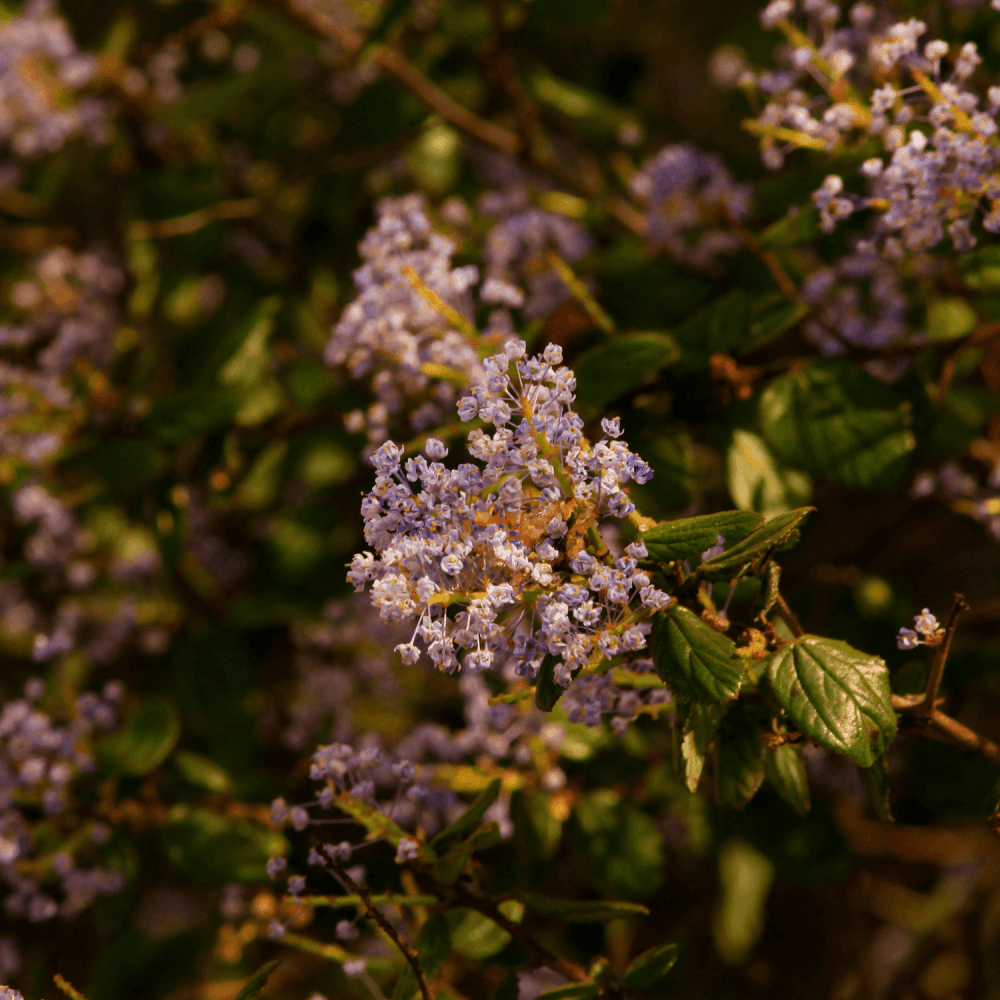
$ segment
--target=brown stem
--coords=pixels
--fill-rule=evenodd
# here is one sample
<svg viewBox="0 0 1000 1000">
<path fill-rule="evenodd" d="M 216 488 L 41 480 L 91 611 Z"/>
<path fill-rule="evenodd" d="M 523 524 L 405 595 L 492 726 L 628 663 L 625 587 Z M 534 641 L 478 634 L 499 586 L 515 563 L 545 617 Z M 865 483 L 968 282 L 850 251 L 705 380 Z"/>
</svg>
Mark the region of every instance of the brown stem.
<svg viewBox="0 0 1000 1000">
<path fill-rule="evenodd" d="M 433 1000 L 427 981 L 415 951 L 403 940 L 393 926 L 375 905 L 369 892 L 353 880 L 342 865 L 329 861 L 328 866 L 354 895 L 358 896 L 365 907 L 367 913 L 391 939 L 407 961 L 415 975 L 423 1000 Z"/>
<path fill-rule="evenodd" d="M 926 717 L 916 711 L 922 707 L 922 702 L 914 703 L 912 696 L 901 696 L 893 695 L 893 708 L 902 713 L 912 713 L 913 726 L 923 735 L 950 743 L 968 751 L 979 755 L 1000 767 L 1000 746 L 980 735 L 944 713 L 936 709 Z"/>
<path fill-rule="evenodd" d="M 774 606 L 780 616 L 792 632 L 795 637 L 799 638 L 805 635 L 805 631 L 796 615 L 789 606 L 783 596 L 779 593 L 776 598 Z"/>
<path fill-rule="evenodd" d="M 732 213 L 727 206 L 723 205 L 723 211 L 729 225 L 747 248 L 764 263 L 781 291 L 790 300 L 796 303 L 802 303 L 797 287 L 787 273 L 776 255 L 762 246 L 759 241 Z"/>
<path fill-rule="evenodd" d="M 556 162 L 549 144 L 535 123 L 532 141 L 524 140 L 513 132 L 484 119 L 462 106 L 431 81 L 396 49 L 382 45 L 373 49 L 372 57 L 382 69 L 396 77 L 430 108 L 455 127 L 484 144 L 513 156 L 524 155 L 537 167 L 545 171 L 569 189 L 590 197 L 598 197 L 604 182 L 590 170 L 576 172 L 565 169 Z M 318 33 L 332 40 L 351 56 L 359 53 L 365 43 L 360 33 L 339 24 L 327 14 L 310 8 L 301 0 L 276 0 L 292 15 Z M 637 236 L 644 236 L 646 229 L 645 216 L 624 198 L 612 195 L 603 200 L 603 206 L 609 214 Z M 522 127 L 528 124 L 525 114 L 530 110 L 519 100 L 515 112 L 522 119 Z M 770 266 L 781 267 L 775 257 Z"/>
<path fill-rule="evenodd" d="M 935 705 L 952 639 L 956 629 L 958 616 L 963 611 L 968 609 L 968 605 L 962 595 L 955 594 L 954 601 L 945 631 L 944 639 L 937 648 L 931 667 L 924 698 L 917 710 L 921 715 L 930 716 L 935 712 Z"/>
<path fill-rule="evenodd" d="M 480 117 L 458 103 L 425 76 L 400 51 L 385 45 L 378 45 L 371 53 L 373 60 L 385 71 L 396 77 L 431 109 L 454 126 L 488 145 L 513 155 L 519 153 L 522 143 L 517 135 Z M 285 5 L 296 18 L 336 43 L 350 55 L 358 54 L 364 44 L 364 37 L 353 29 L 339 24 L 331 16 L 320 10 L 313 9 L 299 0 L 287 0 Z"/>
</svg>

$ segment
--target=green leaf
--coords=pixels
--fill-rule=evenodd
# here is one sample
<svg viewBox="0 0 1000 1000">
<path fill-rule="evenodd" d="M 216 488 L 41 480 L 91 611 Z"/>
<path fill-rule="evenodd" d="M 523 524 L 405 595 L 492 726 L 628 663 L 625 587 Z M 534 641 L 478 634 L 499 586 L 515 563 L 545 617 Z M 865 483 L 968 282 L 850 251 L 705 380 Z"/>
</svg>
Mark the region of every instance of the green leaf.
<svg viewBox="0 0 1000 1000">
<path fill-rule="evenodd" d="M 813 242 L 818 232 L 818 214 L 812 207 L 799 211 L 792 215 L 786 215 L 766 228 L 759 236 L 759 241 L 762 246 L 770 248 L 790 247 L 805 242 Z"/>
<path fill-rule="evenodd" d="M 728 511 L 714 514 L 676 520 L 653 526 L 642 533 L 641 540 L 648 550 L 650 557 L 660 562 L 670 562 L 698 556 L 707 549 L 715 545 L 719 534 L 729 543 L 743 539 L 761 524 L 762 518 L 752 511 Z"/>
<path fill-rule="evenodd" d="M 280 964 L 278 960 L 272 960 L 260 968 L 246 983 L 236 996 L 236 1000 L 255 1000 L 264 988 L 271 974 Z"/>
<path fill-rule="evenodd" d="M 662 883 L 665 860 L 663 838 L 654 820 L 634 802 L 623 798 L 612 789 L 598 789 L 583 797 L 574 807 L 574 836 L 586 862 L 586 875 L 591 878 L 601 893 L 617 898 L 640 899 L 653 895 Z"/>
<path fill-rule="evenodd" d="M 512 804 L 515 833 L 524 841 L 527 849 L 532 856 L 544 860 L 550 859 L 558 848 L 564 823 L 554 815 L 549 794 L 539 789 L 529 792 L 521 791 L 516 795 Z"/>
<path fill-rule="evenodd" d="M 764 752 L 757 713 L 744 706 L 734 705 L 726 714 L 722 721 L 717 740 L 715 784 L 718 803 L 725 808 L 741 809 L 753 798 L 763 781 L 765 775 Z"/>
<path fill-rule="evenodd" d="M 502 841 L 496 822 L 482 825 L 475 833 L 466 840 L 458 842 L 443 854 L 433 865 L 432 870 L 436 879 L 443 884 L 450 884 L 455 881 L 465 868 L 474 851 L 490 849 Z"/>
<path fill-rule="evenodd" d="M 658 674 L 677 695 L 707 703 L 729 700 L 737 696 L 744 677 L 744 666 L 732 641 L 704 623 L 694 613 L 679 604 L 654 618 L 651 647 Z"/>
<path fill-rule="evenodd" d="M 865 654 L 840 641 L 807 635 L 779 651 L 768 666 L 768 676 L 772 687 L 783 707 L 802 732 L 819 743 L 845 754 L 860 766 L 869 768 L 884 751 L 896 732 L 896 717 L 892 707 L 888 672 L 882 658 Z"/>
<path fill-rule="evenodd" d="M 790 302 L 782 292 L 773 292 L 756 298 L 751 302 L 750 313 L 749 338 L 743 346 L 744 350 L 754 349 L 778 338 L 802 320 L 809 313 L 809 307 L 800 302 Z"/>
<path fill-rule="evenodd" d="M 455 951 L 468 958 L 478 960 L 489 958 L 504 949 L 511 942 L 511 935 L 488 916 L 472 909 L 460 908 L 452 908 L 447 915 L 452 918 L 451 940 Z M 514 899 L 508 899 L 499 904 L 498 909 L 502 915 L 513 923 L 518 924 L 522 921 L 525 910 L 524 904 Z M 460 918 L 457 923 L 454 922 L 456 917 Z"/>
<path fill-rule="evenodd" d="M 232 794 L 234 787 L 232 779 L 226 771 L 208 758 L 186 751 L 180 751 L 174 757 L 174 763 L 177 769 L 185 780 L 192 784 L 205 789 L 216 794 Z"/>
<path fill-rule="evenodd" d="M 538 995 L 536 1000 L 592 1000 L 598 996 L 599 988 L 597 984 L 591 983 L 581 983 L 577 984 L 571 984 L 547 991 Z"/>
<path fill-rule="evenodd" d="M 946 341 L 956 339 L 966 335 L 976 327 L 978 320 L 976 313 L 964 298 L 938 298 L 931 301 L 927 309 L 926 326 L 927 338 L 932 341 Z"/>
<path fill-rule="evenodd" d="M 603 405 L 655 378 L 658 371 L 676 361 L 681 354 L 675 339 L 666 333 L 644 332 L 620 335 L 583 352 L 574 363 L 579 398 L 588 404 Z"/>
<path fill-rule="evenodd" d="M 146 422 L 146 426 L 153 435 L 162 442 L 175 445 L 204 436 L 228 425 L 232 420 L 239 406 L 239 399 L 226 389 L 194 389 L 165 396 L 155 405 Z"/>
<path fill-rule="evenodd" d="M 749 303 L 745 292 L 736 288 L 714 303 L 709 328 L 709 342 L 713 351 L 728 354 L 739 348 L 747 338 Z"/>
<path fill-rule="evenodd" d="M 450 928 L 443 914 L 434 914 L 426 920 L 418 933 L 415 943 L 415 947 L 420 965 L 426 976 L 433 977 L 452 953 L 452 942 Z M 409 1000 L 419 989 L 412 967 L 407 963 L 402 970 L 393 993 L 393 1000 Z"/>
<path fill-rule="evenodd" d="M 891 822 L 893 818 L 891 810 L 889 772 L 886 759 L 883 754 L 869 767 L 859 767 L 859 773 L 877 816 L 883 821 Z"/>
<path fill-rule="evenodd" d="M 765 522 L 747 537 L 718 556 L 701 564 L 696 571 L 700 575 L 716 580 L 728 580 L 747 574 L 763 564 L 773 552 L 784 547 L 797 540 L 799 526 L 808 514 L 816 510 L 812 507 L 802 507 L 784 514 L 779 515 Z"/>
<path fill-rule="evenodd" d="M 810 810 L 810 796 L 808 782 L 802 758 L 801 748 L 786 743 L 778 746 L 772 751 L 765 753 L 764 762 L 766 777 L 782 799 L 800 816 L 805 816 Z"/>
<path fill-rule="evenodd" d="M 411 835 L 391 819 L 360 799 L 345 792 L 341 792 L 337 796 L 334 803 L 337 808 L 351 816 L 368 830 L 367 840 L 383 837 L 397 848 L 401 839 L 412 839 Z"/>
<path fill-rule="evenodd" d="M 623 976 L 623 985 L 629 990 L 646 990 L 667 975 L 678 959 L 679 949 L 675 942 L 649 949 L 633 959 L 626 969 Z"/>
<path fill-rule="evenodd" d="M 497 799 L 501 788 L 501 778 L 494 778 L 476 797 L 465 812 L 432 839 L 430 845 L 438 855 L 442 854 L 478 827 L 486 811 Z"/>
<path fill-rule="evenodd" d="M 956 261 L 957 267 L 967 285 L 971 288 L 978 291 L 995 291 L 1000 290 L 1000 247 L 988 246 L 958 257 Z"/>
<path fill-rule="evenodd" d="M 453 950 L 448 923 L 442 914 L 436 914 L 426 919 L 417 936 L 415 945 L 422 967 L 429 976 L 436 975 Z"/>
<path fill-rule="evenodd" d="M 892 489 L 905 470 L 908 457 L 915 447 L 910 404 L 888 386 L 859 369 L 852 360 L 828 360 L 815 362 L 775 380 L 761 397 L 760 416 L 764 437 L 780 459 L 813 475 L 825 476 L 844 485 L 864 489 Z"/>
<path fill-rule="evenodd" d="M 99 745 L 98 756 L 102 764 L 122 774 L 133 776 L 146 774 L 161 765 L 176 745 L 181 730 L 180 721 L 173 706 L 164 699 L 158 698 L 144 703 L 121 731 L 108 737 Z"/>
<path fill-rule="evenodd" d="M 742 510 L 759 512 L 766 520 L 775 517 L 807 502 L 811 496 L 812 486 L 811 477 L 798 470 L 779 467 L 764 441 L 757 435 L 742 429 L 736 429 L 726 455 L 727 486 L 734 504 Z"/>
<path fill-rule="evenodd" d="M 548 654 L 544 657 L 535 682 L 535 706 L 544 711 L 548 712 L 552 710 L 566 689 L 555 681 L 554 674 L 555 665 L 558 661 L 558 657 Z"/>
<path fill-rule="evenodd" d="M 689 791 L 693 793 L 697 790 L 708 754 L 710 745 L 718 730 L 722 719 L 729 706 L 725 703 L 704 705 L 678 698 L 677 713 L 674 726 L 674 765 Z"/>
<path fill-rule="evenodd" d="M 638 903 L 619 901 L 591 900 L 570 900 L 547 896 L 523 890 L 516 890 L 513 895 L 539 916 L 556 918 L 565 922 L 586 923 L 606 922 L 621 917 L 643 915 L 648 915 L 649 909 Z"/>
<path fill-rule="evenodd" d="M 273 856 L 286 854 L 288 845 L 280 834 L 262 825 L 246 820 L 231 819 L 210 810 L 180 804 L 172 808 L 160 833 L 161 843 L 168 861 L 180 874 L 194 882 L 204 884 L 263 882 L 267 880 L 266 863 Z"/>
</svg>

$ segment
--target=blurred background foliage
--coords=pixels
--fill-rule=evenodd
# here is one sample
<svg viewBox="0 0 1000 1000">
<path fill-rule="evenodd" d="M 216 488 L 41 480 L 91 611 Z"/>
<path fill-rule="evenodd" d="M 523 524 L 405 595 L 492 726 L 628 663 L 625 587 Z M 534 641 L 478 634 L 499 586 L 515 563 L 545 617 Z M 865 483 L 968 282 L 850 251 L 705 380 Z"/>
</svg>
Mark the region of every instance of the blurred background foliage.
<svg viewBox="0 0 1000 1000">
<path fill-rule="evenodd" d="M 302 683 L 303 632 L 348 595 L 343 566 L 363 544 L 357 504 L 372 475 L 343 416 L 369 403 L 363 387 L 323 362 L 331 327 L 353 295 L 351 276 L 377 198 L 421 190 L 435 212 L 456 195 L 471 204 L 506 166 L 368 60 L 355 61 L 280 2 L 62 0 L 61 9 L 81 49 L 99 54 L 100 71 L 90 90 L 118 106 L 106 143 L 75 139 L 56 152 L 23 161 L 21 182 L 0 192 L 0 288 L 23 323 L 38 257 L 58 247 L 107 249 L 123 268 L 108 365 L 80 360 L 66 373 L 76 401 L 34 415 L 63 435 L 45 480 L 87 532 L 102 582 L 86 612 L 107 623 L 132 593 L 130 636 L 106 656 L 74 651 L 33 662 L 34 622 L 53 621 L 63 595 L 23 554 L 30 529 L 5 506 L 0 516 L 0 567 L 5 583 L 2 690 L 8 700 L 44 668 L 51 704 L 111 679 L 124 682 L 123 726 L 96 743 L 97 769 L 77 808 L 114 829 L 100 856 L 127 884 L 71 920 L 31 924 L 0 914 L 3 935 L 18 945 L 4 975 L 28 997 L 50 995 L 56 970 L 95 1000 L 231 1000 L 263 960 L 282 958 L 263 997 L 366 996 L 368 988 L 323 959 L 267 940 L 263 928 L 280 907 L 263 865 L 287 843 L 268 819 L 271 799 L 306 795 L 308 754 L 317 742 L 375 731 L 391 746 L 423 719 L 460 726 L 464 707 L 456 679 L 394 662 L 392 697 L 359 674 L 350 697 L 350 722 L 334 724 L 332 704 L 301 744 L 286 735 Z M 951 389 L 935 398 L 936 360 L 923 356 L 892 386 L 864 374 L 857 359 L 782 370 L 783 359 L 809 356 L 789 307 L 758 256 L 744 249 L 706 272 L 651 253 L 596 199 L 560 184 L 541 186 L 540 204 L 586 224 L 596 248 L 573 266 L 621 332 L 671 334 L 670 351 L 639 337 L 624 354 L 572 299 L 530 329 L 536 343 L 559 342 L 579 369 L 583 415 L 619 412 L 632 447 L 655 467 L 656 479 L 635 494 L 644 514 L 661 519 L 740 506 L 772 514 L 811 502 L 819 510 L 784 561 L 783 588 L 807 628 L 887 658 L 898 694 L 923 690 L 924 660 L 894 648 L 897 628 L 925 605 L 943 617 L 956 590 L 970 601 L 944 683 L 951 711 L 986 736 L 1000 737 L 1000 547 L 984 526 L 938 496 L 912 496 L 919 471 L 1000 443 L 997 346 L 958 354 Z M 649 717 L 621 738 L 568 723 L 558 757 L 566 789 L 528 785 L 512 797 L 513 840 L 479 856 L 496 887 L 539 887 L 556 896 L 643 901 L 651 915 L 537 927 L 538 936 L 583 964 L 604 953 L 618 971 L 647 946 L 677 940 L 681 961 L 651 997 L 983 997 L 1000 995 L 1000 842 L 984 825 L 994 766 L 948 745 L 900 737 L 888 757 L 895 827 L 875 819 L 851 767 L 816 759 L 811 812 L 801 817 L 767 788 L 741 813 L 686 791 L 671 769 L 669 733 Z M 571 176 L 601 170 L 609 187 L 666 143 L 687 141 L 722 155 L 736 178 L 756 183 L 751 221 L 798 281 L 814 261 L 843 254 L 844 235 L 819 236 L 809 197 L 829 167 L 810 153 L 777 177 L 760 168 L 755 140 L 740 128 L 745 96 L 717 84 L 736 45 L 754 64 L 766 63 L 773 46 L 746 0 L 720 0 L 704 8 L 667 0 L 354 0 L 329 7 L 340 22 L 399 48 L 446 93 L 484 118 L 518 127 L 504 82 L 506 56 Z M 524 955 L 469 909 L 452 926 L 454 995 L 507 998 L 504 976 Z M 998 314 L 995 260 L 970 256 L 963 265 L 973 280 L 926 305 L 929 335 L 945 341 Z M 980 10 L 894 3 L 978 39 L 989 69 L 1000 70 L 1000 30 Z M 841 425 L 812 434 L 831 398 L 841 407 L 878 411 L 880 437 L 859 461 Z M 475 260 L 488 223 L 478 216 L 456 232 L 459 262 Z M 0 488 L 10 497 L 34 474 L 13 454 L 0 456 Z M 333 664 L 379 655 L 376 632 L 346 639 Z M 390 851 L 370 852 L 368 884 L 399 887 Z M 308 934 L 330 940 L 334 918 L 318 909 Z M 125 569 L 156 552 L 138 587 Z M 245 887 L 243 902 L 227 909 L 223 885 Z"/>
</svg>

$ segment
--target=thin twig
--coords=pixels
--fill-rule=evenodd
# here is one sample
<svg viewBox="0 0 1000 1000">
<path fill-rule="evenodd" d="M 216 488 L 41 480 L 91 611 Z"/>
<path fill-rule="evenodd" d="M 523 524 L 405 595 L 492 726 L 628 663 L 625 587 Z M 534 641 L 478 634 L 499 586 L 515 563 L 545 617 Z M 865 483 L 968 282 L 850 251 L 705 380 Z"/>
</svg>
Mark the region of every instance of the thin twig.
<svg viewBox="0 0 1000 1000">
<path fill-rule="evenodd" d="M 774 605 L 779 615 L 792 632 L 795 637 L 799 638 L 806 634 L 796 614 L 789 606 L 783 596 L 779 593 L 776 598 Z"/>
<path fill-rule="evenodd" d="M 522 143 L 517 135 L 480 117 L 458 103 L 425 76 L 399 50 L 380 44 L 371 51 L 371 58 L 384 70 L 397 78 L 430 108 L 451 124 L 488 145 L 513 155 L 519 153 Z M 328 13 L 310 8 L 299 0 L 287 0 L 285 6 L 298 19 L 337 44 L 350 55 L 358 54 L 364 44 L 364 37 L 357 31 L 339 24 Z"/>
<path fill-rule="evenodd" d="M 802 304 L 802 299 L 796 286 L 775 254 L 761 245 L 759 240 L 738 220 L 724 203 L 722 207 L 729 226 L 743 243 L 745 247 L 762 261 L 770 273 L 781 291 L 789 300 L 798 304 Z"/>
<path fill-rule="evenodd" d="M 390 938 L 408 962 L 415 975 L 423 1000 L 434 1000 L 416 953 L 400 936 L 393 926 L 375 905 L 371 894 L 351 878 L 345 867 L 331 861 L 327 863 L 329 867 L 352 893 L 358 897 L 365 906 L 367 913 Z"/>
<path fill-rule="evenodd" d="M 256 198 L 221 201 L 214 205 L 175 218 L 155 221 L 135 221 L 129 226 L 126 238 L 130 241 L 140 241 L 155 238 L 164 238 L 190 234 L 214 222 L 228 219 L 249 218 L 259 213 L 260 205 Z"/>
<path fill-rule="evenodd" d="M 371 58 L 384 70 L 394 76 L 443 119 L 475 140 L 513 156 L 524 155 L 536 166 L 570 189 L 590 197 L 602 195 L 592 182 L 591 171 L 576 172 L 565 169 L 558 164 L 551 152 L 551 146 L 537 128 L 532 142 L 522 141 L 520 136 L 477 115 L 454 100 L 444 91 L 431 81 L 398 50 L 381 44 L 371 50 Z M 364 46 L 364 38 L 359 32 L 339 24 L 326 13 L 308 8 L 301 0 L 276 0 L 279 4 L 300 21 L 338 45 L 349 55 L 357 55 Z M 602 201 L 603 208 L 626 228 L 641 238 L 646 233 L 646 221 L 643 214 L 622 197 L 613 195 Z"/>
<path fill-rule="evenodd" d="M 962 594 L 955 594 L 954 601 L 945 631 L 944 637 L 937 649 L 931 666 L 923 702 L 917 709 L 918 713 L 928 717 L 935 712 L 935 705 L 952 639 L 957 626 L 957 620 L 960 613 L 969 608 Z"/>
<path fill-rule="evenodd" d="M 1000 746 L 985 738 L 939 710 L 935 710 L 928 716 L 919 715 L 916 710 L 921 707 L 922 702 L 914 704 L 911 696 L 902 696 L 892 695 L 893 709 L 911 716 L 913 725 L 921 735 L 939 739 L 981 756 L 1000 767 Z"/>
</svg>

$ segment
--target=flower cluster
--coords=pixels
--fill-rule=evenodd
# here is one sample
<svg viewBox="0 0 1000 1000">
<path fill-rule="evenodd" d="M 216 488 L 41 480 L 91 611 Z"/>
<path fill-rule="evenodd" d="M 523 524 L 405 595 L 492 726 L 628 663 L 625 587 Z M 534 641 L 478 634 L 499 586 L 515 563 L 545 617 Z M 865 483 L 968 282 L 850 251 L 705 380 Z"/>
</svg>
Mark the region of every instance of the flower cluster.
<svg viewBox="0 0 1000 1000">
<path fill-rule="evenodd" d="M 326 348 L 326 361 L 332 366 L 344 366 L 352 379 L 370 378 L 376 401 L 364 414 L 360 410 L 348 417 L 349 430 L 366 429 L 371 443 L 383 442 L 388 435 L 390 418 L 401 413 L 408 414 L 409 428 L 417 432 L 440 424 L 456 399 L 455 379 L 465 383 L 481 376 L 480 358 L 474 346 L 421 292 L 404 269 L 466 322 L 471 322 L 473 303 L 472 289 L 480 279 L 476 266 L 451 267 L 455 243 L 433 230 L 421 196 L 413 195 L 398 199 L 385 199 L 378 204 L 378 224 L 368 232 L 359 249 L 365 264 L 353 274 L 358 295 L 344 311 Z M 483 301 L 521 301 L 520 291 L 501 282 L 485 283 L 482 290 Z"/>
<path fill-rule="evenodd" d="M 113 728 L 116 723 L 115 703 L 122 697 L 120 684 L 108 684 L 102 697 L 86 692 L 76 699 L 74 715 L 67 725 L 58 725 L 35 704 L 44 694 L 44 685 L 35 678 L 26 685 L 25 698 L 7 702 L 0 711 L 0 876 L 12 890 L 3 903 L 8 914 L 37 922 L 60 916 L 71 917 L 90 904 L 97 895 L 118 893 L 125 883 L 121 873 L 97 866 L 80 867 L 74 855 L 104 844 L 110 835 L 108 827 L 99 823 L 90 824 L 85 839 L 75 841 L 76 846 L 52 852 L 50 842 L 43 847 L 35 843 L 35 827 L 41 823 L 51 827 L 54 819 L 71 814 L 71 784 L 78 775 L 93 769 L 94 763 L 85 746 L 93 732 Z M 46 883 L 58 884 L 63 901 L 59 902 L 44 888 Z"/>
<path fill-rule="evenodd" d="M 850 7 L 846 24 L 841 24 L 842 9 L 826 0 L 802 0 L 802 12 L 805 22 L 803 29 L 792 24 L 796 6 L 794 0 L 773 0 L 760 12 L 761 24 L 768 29 L 780 29 L 789 44 L 779 49 L 780 68 L 758 73 L 746 71 L 734 81 L 766 102 L 749 126 L 760 137 L 763 163 L 770 169 L 781 169 L 788 153 L 795 148 L 835 149 L 850 130 L 868 125 L 871 116 L 856 95 L 871 78 L 873 69 L 868 53 L 878 51 L 875 32 L 876 9 L 868 3 L 858 2 Z M 908 25 L 895 25 L 887 34 L 902 55 L 912 28 Z"/>
<path fill-rule="evenodd" d="M 513 186 L 502 191 L 488 192 L 479 199 L 477 207 L 483 214 L 499 218 L 486 236 L 483 250 L 487 276 L 487 286 L 499 288 L 510 286 L 527 289 L 527 295 L 495 297 L 496 303 L 521 308 L 525 318 L 534 319 L 549 315 L 570 298 L 571 292 L 546 258 L 547 251 L 553 250 L 567 262 L 576 262 L 593 248 L 592 238 L 579 223 L 569 217 L 530 204 L 525 187 Z M 502 314 L 493 319 L 493 325 L 500 325 L 503 321 Z"/>
<path fill-rule="evenodd" d="M 903 276 L 898 262 L 891 262 L 879 253 L 873 240 L 858 240 L 850 252 L 835 262 L 811 273 L 802 284 L 800 291 L 802 298 L 814 310 L 804 325 L 805 334 L 823 356 L 833 357 L 843 355 L 853 347 L 878 349 L 918 335 L 906 322 L 911 305 L 903 286 Z M 898 363 L 891 372 L 879 372 L 875 374 L 898 374 Z M 928 268 L 924 268 L 922 277 L 927 278 Z"/>
<path fill-rule="evenodd" d="M 106 368 L 113 356 L 113 336 L 119 320 L 116 299 L 125 286 L 125 271 L 119 262 L 103 249 L 95 248 L 76 254 L 60 246 L 35 259 L 27 276 L 13 285 L 9 299 L 20 321 L 0 325 L 0 453 L 13 456 L 30 467 L 38 468 L 61 447 L 63 436 L 70 431 L 75 396 L 65 378 L 78 358 L 97 372 Z M 90 386 L 100 392 L 104 385 L 99 374 Z"/>
<path fill-rule="evenodd" d="M 617 419 L 602 420 L 604 436 L 593 446 L 583 437 L 583 421 L 573 410 L 575 379 L 570 368 L 561 367 L 562 349 L 550 344 L 540 356 L 526 358 L 524 342 L 514 341 L 484 363 L 485 382 L 457 404 L 463 421 L 477 416 L 495 427 L 492 436 L 476 429 L 468 435 L 468 451 L 480 464 L 465 463 L 452 471 L 440 461 L 448 452 L 442 441 L 429 439 L 425 456 L 405 460 L 399 447 L 388 441 L 374 454 L 377 482 L 362 504 L 366 540 L 378 552 L 355 555 L 348 577 L 359 592 L 370 585 L 373 602 L 388 621 L 418 620 L 411 641 L 396 647 L 407 664 L 419 659 L 418 636 L 439 669 L 457 670 L 459 650 L 469 650 L 464 661 L 470 669 L 488 669 L 497 655 L 514 655 L 519 674 L 535 677 L 544 657 L 554 657 L 556 681 L 567 687 L 573 674 L 589 663 L 630 654 L 645 647 L 646 618 L 672 601 L 637 566 L 646 553 L 641 543 L 633 543 L 615 560 L 602 542 L 596 526 L 604 517 L 626 518 L 635 511 L 623 485 L 651 479 L 651 468 L 627 448 Z M 454 604 L 462 608 L 453 619 L 446 610 Z"/>
<path fill-rule="evenodd" d="M 792 25 L 793 0 L 775 0 L 761 13 L 764 26 L 780 28 L 790 42 L 787 68 L 752 80 L 770 99 L 752 126 L 761 136 L 765 164 L 779 168 L 789 147 L 833 150 L 846 141 L 877 137 L 886 153 L 867 159 L 859 168 L 870 189 L 867 198 L 848 193 L 840 176 L 830 174 L 813 196 L 824 231 L 831 231 L 838 221 L 865 207 L 878 211 L 874 235 L 889 257 L 928 250 L 948 236 L 958 253 L 969 249 L 977 242 L 971 227 L 985 200 L 990 205 L 981 222 L 989 232 L 1000 232 L 1000 181 L 996 143 L 1000 87 L 989 87 L 985 99 L 971 87 L 971 79 L 982 60 L 973 41 L 952 52 L 944 40 L 926 39 L 927 24 L 914 18 L 876 30 L 876 9 L 862 2 L 851 7 L 848 26 L 838 27 L 842 11 L 824 0 L 804 0 L 805 31 Z M 824 94 L 816 98 L 817 83 Z"/>
<path fill-rule="evenodd" d="M 987 464 L 986 469 L 974 474 L 953 461 L 946 462 L 936 471 L 925 470 L 917 475 L 912 482 L 910 493 L 915 498 L 928 497 L 937 494 L 956 512 L 970 517 L 984 525 L 995 541 L 1000 542 L 1000 461 L 995 454 L 982 455 Z"/>
<path fill-rule="evenodd" d="M 618 737 L 623 736 L 630 723 L 645 711 L 657 712 L 658 707 L 669 704 L 672 696 L 666 686 L 656 681 L 653 660 L 641 659 L 630 663 L 631 672 L 649 680 L 649 686 L 643 689 L 627 684 L 616 684 L 612 673 L 584 675 L 574 680 L 565 693 L 561 702 L 570 722 L 595 727 L 602 723 L 604 716 L 610 716 L 611 729 Z"/>
<path fill-rule="evenodd" d="M 751 185 L 736 183 L 720 159 L 686 143 L 665 147 L 630 180 L 630 191 L 647 207 L 646 240 L 652 248 L 666 250 L 678 259 L 700 268 L 708 267 L 718 254 L 736 251 L 741 243 L 729 226 L 730 220 L 742 221 L 749 212 Z"/>
<path fill-rule="evenodd" d="M 106 103 L 92 96 L 76 97 L 93 79 L 98 65 L 96 57 L 79 51 L 64 19 L 57 14 L 55 0 L 29 0 L 19 14 L 0 26 L 0 139 L 7 143 L 16 156 L 25 159 L 57 151 L 73 136 L 83 135 L 96 144 L 107 141 L 109 133 Z M 17 179 L 11 173 L 5 180 L 9 184 Z"/>
<path fill-rule="evenodd" d="M 919 615 L 915 616 L 915 629 L 901 628 L 897 636 L 897 647 L 902 650 L 911 650 L 922 644 L 933 646 L 938 645 L 943 637 L 943 631 L 935 616 L 925 607 Z"/>
</svg>

